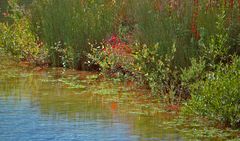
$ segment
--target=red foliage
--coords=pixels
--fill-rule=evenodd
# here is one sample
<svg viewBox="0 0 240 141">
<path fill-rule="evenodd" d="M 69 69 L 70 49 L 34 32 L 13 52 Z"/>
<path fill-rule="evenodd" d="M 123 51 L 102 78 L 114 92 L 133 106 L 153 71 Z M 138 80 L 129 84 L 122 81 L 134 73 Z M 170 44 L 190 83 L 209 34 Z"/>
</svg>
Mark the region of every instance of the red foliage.
<svg viewBox="0 0 240 141">
<path fill-rule="evenodd" d="M 107 52 L 108 54 L 113 53 L 115 53 L 119 55 L 127 55 L 132 53 L 132 51 L 130 47 L 129 47 L 127 43 L 123 42 L 117 35 L 112 35 L 108 41 L 107 39 L 107 43 L 105 44 L 110 45 L 111 48 L 110 49 L 111 52 L 109 52 L 109 50 L 107 48 L 103 48 L 103 51 Z"/>
</svg>

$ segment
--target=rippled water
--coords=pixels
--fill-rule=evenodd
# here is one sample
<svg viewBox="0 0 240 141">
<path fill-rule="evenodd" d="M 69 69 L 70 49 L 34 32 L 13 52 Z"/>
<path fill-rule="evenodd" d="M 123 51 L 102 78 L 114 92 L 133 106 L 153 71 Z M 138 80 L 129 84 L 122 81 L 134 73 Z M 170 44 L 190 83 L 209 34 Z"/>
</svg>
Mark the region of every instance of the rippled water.
<svg viewBox="0 0 240 141">
<path fill-rule="evenodd" d="M 20 67 L 12 63 L 0 64 L 0 141 L 41 141 L 50 140 L 63 141 L 61 140 L 92 141 L 98 140 L 103 141 L 136 141 L 175 140 L 188 140 L 179 133 L 177 129 L 160 125 L 165 121 L 170 121 L 175 117 L 171 114 L 154 112 L 150 105 L 140 105 L 147 100 L 138 98 L 140 93 L 148 93 L 143 90 L 131 90 L 110 82 L 104 82 L 93 79 L 94 75 L 87 72 L 79 72 L 75 71 L 58 69 L 36 70 L 24 67 Z M 73 84 L 74 81 L 78 83 Z"/>
</svg>

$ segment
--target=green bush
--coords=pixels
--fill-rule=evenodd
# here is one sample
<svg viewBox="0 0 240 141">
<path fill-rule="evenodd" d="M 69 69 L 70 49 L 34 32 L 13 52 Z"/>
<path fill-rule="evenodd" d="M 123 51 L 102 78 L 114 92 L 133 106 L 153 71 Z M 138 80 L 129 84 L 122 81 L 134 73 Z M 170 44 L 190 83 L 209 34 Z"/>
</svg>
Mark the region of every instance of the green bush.
<svg viewBox="0 0 240 141">
<path fill-rule="evenodd" d="M 195 58 L 192 59 L 192 65 L 188 68 L 182 70 L 181 79 L 182 85 L 189 88 L 191 94 L 191 98 L 184 109 L 185 112 L 188 113 L 200 115 L 235 127 L 240 126 L 240 103 L 239 99 L 240 95 L 240 57 L 232 57 L 231 53 L 231 47 L 229 47 L 229 34 L 231 33 L 226 26 L 226 11 L 222 8 L 217 15 L 215 33 L 215 35 L 211 35 L 208 39 L 203 38 L 199 41 L 199 45 L 202 49 L 201 50 L 201 57 Z M 237 52 L 232 52 L 232 54 L 237 54 Z"/>
<path fill-rule="evenodd" d="M 31 60 L 35 59 L 40 52 L 40 48 L 39 48 L 37 43 L 37 39 L 30 29 L 30 24 L 28 20 L 29 19 L 24 18 L 16 20 L 13 24 L 1 23 L 0 24 L 0 48 L 2 48 L 7 52 L 19 59 L 26 60 Z"/>
<path fill-rule="evenodd" d="M 215 35 L 211 35 L 210 38 L 206 39 L 204 37 L 200 39 L 198 43 L 201 48 L 199 51 L 200 57 L 191 58 L 191 64 L 190 66 L 186 68 L 182 68 L 181 75 L 180 74 L 182 85 L 186 86 L 190 85 L 200 80 L 206 79 L 205 78 L 205 74 L 209 72 L 210 71 L 215 71 L 215 67 L 220 63 L 224 62 L 227 63 L 225 58 L 230 58 L 230 56 L 228 53 L 229 48 L 226 47 L 227 39 L 228 39 L 228 35 L 227 28 L 226 30 L 224 25 L 225 17 L 225 11 L 222 11 L 222 13 L 218 14 L 217 19 L 215 24 L 216 26 L 216 33 Z"/>
<path fill-rule="evenodd" d="M 240 80 L 240 57 L 234 59 L 232 65 L 218 65 L 216 71 L 207 74 L 206 79 L 195 83 L 191 87 L 191 93 L 192 99 L 187 103 L 185 111 L 210 118 L 230 125 L 234 127 L 238 126 L 239 128 L 240 124 Z"/>
<path fill-rule="evenodd" d="M 176 81 L 176 71 L 174 67 L 173 66 L 173 61 L 176 50 L 174 42 L 172 48 L 171 53 L 170 53 L 163 55 L 162 56 L 159 52 L 161 47 L 159 44 L 152 46 L 143 45 L 140 50 L 140 45 L 136 45 L 137 51 L 134 52 L 134 62 L 133 67 L 135 70 L 135 72 L 140 73 L 143 78 L 141 79 L 146 81 L 146 82 L 150 87 L 154 95 L 159 94 L 164 94 L 168 95 L 170 92 L 172 96 L 175 92 L 173 88 L 177 85 L 175 79 Z"/>
<path fill-rule="evenodd" d="M 206 61 L 201 58 L 198 60 L 194 58 L 192 58 L 191 61 L 191 66 L 187 68 L 182 69 L 180 76 L 180 78 L 182 85 L 183 86 L 188 88 L 189 86 L 190 85 L 200 80 L 203 80 L 205 77 L 206 69 L 205 71 L 206 67 Z"/>
</svg>

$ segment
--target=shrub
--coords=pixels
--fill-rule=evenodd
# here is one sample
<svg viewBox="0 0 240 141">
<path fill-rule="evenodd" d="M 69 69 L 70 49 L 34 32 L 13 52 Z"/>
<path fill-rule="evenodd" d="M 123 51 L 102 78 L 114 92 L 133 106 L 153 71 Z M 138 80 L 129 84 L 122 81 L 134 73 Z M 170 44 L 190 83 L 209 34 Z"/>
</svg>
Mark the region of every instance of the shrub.
<svg viewBox="0 0 240 141">
<path fill-rule="evenodd" d="M 9 20 L 2 23 L 0 23 L 0 48 L 6 53 L 8 53 L 15 57 L 15 59 L 19 60 L 25 60 L 34 63 L 38 65 L 44 65 L 48 63 L 47 61 L 48 53 L 45 47 L 44 46 L 43 42 L 39 41 L 38 37 L 32 32 L 31 28 L 31 24 L 28 17 L 26 15 L 26 9 L 25 9 L 20 5 L 18 4 L 25 4 L 26 2 L 22 0 L 13 0 L 11 1 L 7 1 L 9 6 L 7 17 Z"/>
<path fill-rule="evenodd" d="M 16 20 L 13 24 L 1 23 L 0 24 L 0 48 L 3 48 L 4 50 L 17 58 L 25 60 L 32 60 L 36 58 L 40 51 L 40 49 L 37 43 L 37 39 L 33 33 L 31 32 L 29 23 L 28 19 L 24 18 Z"/>
<path fill-rule="evenodd" d="M 133 62 L 132 51 L 131 47 L 129 47 L 129 45 L 117 36 L 116 35 L 112 35 L 114 36 L 111 36 L 109 40 L 108 40 L 104 43 L 102 43 L 102 46 L 94 47 L 92 47 L 92 54 L 89 54 L 89 58 L 93 61 L 94 64 L 99 65 L 100 68 L 102 73 L 105 74 L 109 75 L 113 75 L 117 73 L 120 75 L 125 75 L 126 73 L 130 74 L 131 70 L 130 67 L 131 62 Z"/>
<path fill-rule="evenodd" d="M 229 57 L 228 50 L 230 48 L 226 47 L 226 46 L 228 35 L 227 29 L 225 29 L 225 14 L 226 14 L 224 10 L 222 10 L 222 13 L 218 14 L 216 24 L 216 33 L 215 35 L 211 35 L 209 39 L 207 39 L 203 36 L 198 42 L 201 48 L 199 51 L 200 57 L 191 58 L 191 66 L 187 68 L 183 68 L 180 75 L 182 83 L 184 86 L 190 85 L 200 80 L 206 79 L 205 78 L 205 74 L 209 72 L 210 71 L 214 71 L 217 64 L 224 62 L 227 63 L 225 59 Z"/>
<path fill-rule="evenodd" d="M 216 26 L 216 34 L 211 36 L 208 40 L 203 40 L 204 38 L 199 41 L 201 48 L 201 56 L 197 59 L 192 59 L 192 66 L 187 69 L 184 69 L 182 74 L 181 79 L 184 85 L 187 84 L 190 89 L 192 99 L 191 97 L 184 110 L 184 111 L 188 113 L 200 115 L 233 126 L 233 127 L 240 126 L 240 103 L 239 99 L 240 93 L 240 85 L 239 81 L 240 77 L 240 57 L 232 57 L 229 53 L 231 49 L 228 45 L 229 34 L 229 30 L 225 26 L 226 13 L 224 9 L 221 9 L 219 14 L 217 15 Z M 205 41 L 207 44 L 202 43 Z"/>
<path fill-rule="evenodd" d="M 187 103 L 185 111 L 210 118 L 221 122 L 226 123 L 234 127 L 240 126 L 240 98 L 239 100 L 240 94 L 240 58 L 233 58 L 234 62 L 230 65 L 218 65 L 216 71 L 208 73 L 205 82 L 204 80 L 194 83 L 191 87 L 191 93 L 192 99 Z"/>
<path fill-rule="evenodd" d="M 171 93 L 171 95 L 175 95 L 176 90 L 175 88 L 177 85 L 177 72 L 173 66 L 172 64 L 173 64 L 174 55 L 176 51 L 175 44 L 173 43 L 172 49 L 171 53 L 170 53 L 163 55 L 159 54 L 161 46 L 158 44 L 151 46 L 143 45 L 141 49 L 140 50 L 140 45 L 136 45 L 138 49 L 134 53 L 134 58 L 135 60 L 133 66 L 136 72 L 142 75 L 142 80 L 145 80 L 146 82 L 150 87 L 154 95 L 160 94 L 165 95 L 163 94 L 168 95 Z"/>
<path fill-rule="evenodd" d="M 205 71 L 206 67 L 206 61 L 201 58 L 198 60 L 194 58 L 192 58 L 191 61 L 191 66 L 187 68 L 185 68 L 181 70 L 180 79 L 183 87 L 189 88 L 189 84 L 190 85 L 200 80 L 203 80 L 205 77 L 206 69 Z"/>
</svg>

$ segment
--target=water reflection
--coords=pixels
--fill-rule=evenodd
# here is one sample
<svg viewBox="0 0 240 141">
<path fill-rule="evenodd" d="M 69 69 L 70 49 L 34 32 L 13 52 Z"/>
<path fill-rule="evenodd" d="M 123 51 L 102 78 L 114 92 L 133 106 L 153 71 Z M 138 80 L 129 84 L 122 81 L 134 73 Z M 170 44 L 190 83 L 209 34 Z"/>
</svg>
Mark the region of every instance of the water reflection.
<svg viewBox="0 0 240 141">
<path fill-rule="evenodd" d="M 5 141 L 26 140 L 87 140 L 101 140 L 105 141 L 112 140 L 123 141 L 146 140 L 183 140 L 175 129 L 163 128 L 159 126 L 162 121 L 169 120 L 173 117 L 170 115 L 164 115 L 159 114 L 154 116 L 150 116 L 139 114 L 134 114 L 125 111 L 134 111 L 136 107 L 131 104 L 131 97 L 129 97 L 127 102 L 122 101 L 122 103 L 114 103 L 114 99 L 119 99 L 119 96 L 113 95 L 115 96 L 105 96 L 97 95 L 95 89 L 93 88 L 101 86 L 100 82 L 96 83 L 90 83 L 86 82 L 84 72 L 81 73 L 73 71 L 66 72 L 60 69 L 51 69 L 40 72 L 32 71 L 32 69 L 19 67 L 15 64 L 8 65 L 0 65 L 0 139 Z M 83 89 L 73 89 L 67 88 L 66 84 L 62 83 L 59 79 L 78 75 L 86 87 Z M 104 81 L 104 85 L 112 85 L 109 83 Z M 124 95 L 120 98 L 124 99 Z"/>
</svg>

